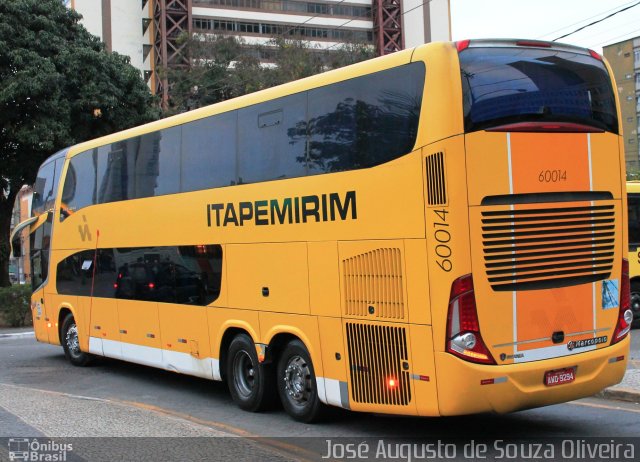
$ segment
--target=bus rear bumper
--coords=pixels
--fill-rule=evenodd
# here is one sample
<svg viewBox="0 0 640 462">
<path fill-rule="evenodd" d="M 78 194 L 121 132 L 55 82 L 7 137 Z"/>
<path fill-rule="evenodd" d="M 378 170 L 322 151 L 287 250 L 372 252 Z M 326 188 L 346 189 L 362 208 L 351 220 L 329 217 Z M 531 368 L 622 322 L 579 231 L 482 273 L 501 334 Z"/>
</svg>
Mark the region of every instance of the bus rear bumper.
<svg viewBox="0 0 640 462">
<path fill-rule="evenodd" d="M 565 402 L 594 395 L 605 388 L 620 382 L 625 374 L 629 351 L 630 340 L 629 336 L 616 345 L 580 354 L 540 361 L 518 364 L 495 366 L 480 365 L 466 362 L 450 354 L 443 352 L 436 353 L 436 366 L 439 378 L 437 383 L 439 408 L 441 415 L 458 415 L 488 412 L 506 413 L 518 410 Z M 575 380 L 570 383 L 546 387 L 544 380 L 545 371 L 576 367 Z"/>
</svg>

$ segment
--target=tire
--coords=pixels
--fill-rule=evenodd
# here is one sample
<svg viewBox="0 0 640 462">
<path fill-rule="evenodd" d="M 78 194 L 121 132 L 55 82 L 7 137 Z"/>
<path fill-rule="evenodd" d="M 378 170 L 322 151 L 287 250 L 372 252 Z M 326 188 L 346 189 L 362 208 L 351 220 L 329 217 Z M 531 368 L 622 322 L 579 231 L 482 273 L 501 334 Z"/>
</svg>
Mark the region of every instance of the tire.
<svg viewBox="0 0 640 462">
<path fill-rule="evenodd" d="M 633 281 L 631 283 L 630 306 L 633 314 L 633 318 L 632 327 L 640 327 L 640 281 Z"/>
<path fill-rule="evenodd" d="M 77 327 L 75 320 L 72 314 L 70 312 L 65 318 L 62 324 L 60 340 L 66 357 L 73 366 L 83 367 L 89 365 L 92 360 L 92 356 L 88 353 L 81 351 L 79 343 Z"/>
<path fill-rule="evenodd" d="M 259 363 L 254 343 L 247 334 L 239 334 L 232 341 L 228 350 L 226 362 L 226 378 L 229 390 L 234 401 L 241 409 L 252 412 L 262 411 L 274 407 L 277 402 L 275 391 L 275 379 L 272 366 L 263 363 Z"/>
<path fill-rule="evenodd" d="M 286 412 L 295 420 L 306 423 L 315 422 L 324 416 L 325 407 L 320 400 L 318 395 L 316 378 L 312 362 L 307 349 L 300 340 L 292 340 L 284 349 L 278 361 L 277 378 L 278 390 L 282 404 Z"/>
</svg>

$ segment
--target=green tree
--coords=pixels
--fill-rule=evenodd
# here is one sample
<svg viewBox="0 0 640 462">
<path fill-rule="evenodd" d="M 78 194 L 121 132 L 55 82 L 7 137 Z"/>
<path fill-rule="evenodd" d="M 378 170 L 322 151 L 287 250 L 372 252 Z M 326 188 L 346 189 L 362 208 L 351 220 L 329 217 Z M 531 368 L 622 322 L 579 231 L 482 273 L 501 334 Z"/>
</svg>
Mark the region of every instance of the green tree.
<svg viewBox="0 0 640 462">
<path fill-rule="evenodd" d="M 264 46 L 249 45 L 242 39 L 231 36 L 219 36 L 208 34 L 195 34 L 191 37 L 185 35 L 181 38 L 187 42 L 183 50 L 190 58 L 192 65 L 188 67 L 165 70 L 170 86 L 170 97 L 168 113 L 179 113 L 271 87 L 372 58 L 376 55 L 373 47 L 367 44 L 347 43 L 328 51 L 310 45 L 308 41 L 279 37 L 274 37 Z M 267 55 L 272 65 L 263 65 L 259 58 L 260 54 Z"/>
<path fill-rule="evenodd" d="M 60 0 L 2 0 L 0 4 L 0 287 L 9 285 L 8 268 L 8 237 L 12 207 L 17 193 L 22 185 L 34 183 L 38 167 L 47 157 L 63 147 L 153 120 L 159 116 L 155 101 L 135 68 L 131 66 L 128 59 L 116 53 L 108 53 L 101 42 L 79 24 L 80 15 L 65 8 Z"/>
</svg>

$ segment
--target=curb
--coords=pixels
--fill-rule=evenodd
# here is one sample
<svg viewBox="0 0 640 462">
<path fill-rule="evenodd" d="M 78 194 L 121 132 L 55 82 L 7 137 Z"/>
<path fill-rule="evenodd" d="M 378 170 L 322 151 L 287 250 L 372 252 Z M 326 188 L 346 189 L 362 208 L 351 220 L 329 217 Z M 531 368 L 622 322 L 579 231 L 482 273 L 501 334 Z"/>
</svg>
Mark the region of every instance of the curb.
<svg viewBox="0 0 640 462">
<path fill-rule="evenodd" d="M 613 400 L 624 401 L 629 402 L 640 403 L 640 391 L 635 390 L 630 388 L 620 387 L 616 387 L 614 388 L 608 388 L 602 391 L 595 395 L 596 397 Z"/>
<path fill-rule="evenodd" d="M 35 332 L 33 331 L 29 331 L 31 332 L 26 332 L 12 333 L 4 334 L 0 333 L 0 339 L 5 338 L 20 338 L 31 337 L 35 337 Z"/>
</svg>

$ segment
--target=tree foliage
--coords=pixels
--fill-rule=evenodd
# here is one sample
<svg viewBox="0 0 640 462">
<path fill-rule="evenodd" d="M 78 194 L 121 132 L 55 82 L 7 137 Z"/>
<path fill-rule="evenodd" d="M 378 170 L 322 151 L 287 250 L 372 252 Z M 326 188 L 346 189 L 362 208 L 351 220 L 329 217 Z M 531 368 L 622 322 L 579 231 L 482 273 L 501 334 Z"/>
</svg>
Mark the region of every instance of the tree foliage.
<svg viewBox="0 0 640 462">
<path fill-rule="evenodd" d="M 328 52 L 313 46 L 307 41 L 278 37 L 273 38 L 264 46 L 248 45 L 243 39 L 232 36 L 201 35 L 196 33 L 193 37 L 184 36 L 184 51 L 190 58 L 192 66 L 185 68 L 173 69 L 165 71 L 170 83 L 170 98 L 169 113 L 178 113 L 204 106 L 313 75 L 375 57 L 372 46 L 364 44 L 345 44 Z M 268 55 L 268 65 L 261 61 L 260 55 Z"/>
<path fill-rule="evenodd" d="M 65 8 L 60 0 L 5 0 L 0 3 L 0 287 L 8 285 L 8 236 L 11 211 L 16 194 L 22 185 L 33 183 L 39 166 L 47 157 L 63 147 L 153 120 L 159 116 L 154 100 L 143 81 L 138 70 L 131 66 L 127 57 L 106 51 L 103 44 L 79 23 L 79 14 Z"/>
</svg>

